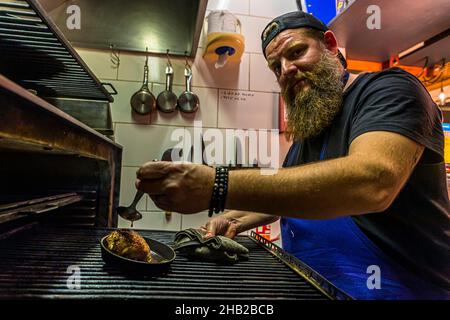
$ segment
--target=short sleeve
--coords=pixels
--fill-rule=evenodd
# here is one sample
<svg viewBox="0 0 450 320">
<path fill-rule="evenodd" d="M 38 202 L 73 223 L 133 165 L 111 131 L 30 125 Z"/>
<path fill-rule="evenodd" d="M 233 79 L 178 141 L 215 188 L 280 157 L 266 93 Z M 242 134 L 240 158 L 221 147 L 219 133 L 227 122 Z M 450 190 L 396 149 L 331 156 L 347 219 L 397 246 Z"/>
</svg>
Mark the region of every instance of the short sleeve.
<svg viewBox="0 0 450 320">
<path fill-rule="evenodd" d="M 388 131 L 397 133 L 405 136 L 413 140 L 438 154 L 443 158 L 443 135 L 440 117 L 440 113 L 436 105 L 432 100 L 429 94 L 417 78 L 400 69 L 392 69 L 387 72 L 381 73 L 371 81 L 366 84 L 367 86 L 362 92 L 355 111 L 350 132 L 350 143 L 361 134 L 372 131 Z"/>
</svg>

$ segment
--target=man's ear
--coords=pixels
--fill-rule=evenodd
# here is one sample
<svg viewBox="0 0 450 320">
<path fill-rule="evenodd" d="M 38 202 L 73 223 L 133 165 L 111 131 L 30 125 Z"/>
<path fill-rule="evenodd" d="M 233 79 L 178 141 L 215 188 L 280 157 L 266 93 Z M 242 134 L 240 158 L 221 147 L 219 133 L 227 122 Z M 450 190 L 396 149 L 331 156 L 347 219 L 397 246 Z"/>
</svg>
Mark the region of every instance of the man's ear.
<svg viewBox="0 0 450 320">
<path fill-rule="evenodd" d="M 334 54 L 337 54 L 338 52 L 338 47 L 337 40 L 334 34 L 331 30 L 327 30 L 324 34 L 324 40 L 326 48 Z"/>
</svg>

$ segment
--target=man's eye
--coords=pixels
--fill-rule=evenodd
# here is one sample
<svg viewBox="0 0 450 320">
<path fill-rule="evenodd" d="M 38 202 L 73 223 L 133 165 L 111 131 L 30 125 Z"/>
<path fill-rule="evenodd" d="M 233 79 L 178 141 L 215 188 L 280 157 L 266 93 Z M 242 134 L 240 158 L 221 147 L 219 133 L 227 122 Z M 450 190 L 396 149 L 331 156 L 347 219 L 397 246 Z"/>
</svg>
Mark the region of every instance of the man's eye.
<svg viewBox="0 0 450 320">
<path fill-rule="evenodd" d="M 303 49 L 296 49 L 298 50 L 294 50 L 292 53 L 293 58 L 294 57 L 298 57 L 302 55 L 304 51 Z"/>
<path fill-rule="evenodd" d="M 280 66 L 276 66 L 273 68 L 273 72 L 274 72 L 276 76 L 280 76 L 281 72 L 281 68 Z"/>
</svg>

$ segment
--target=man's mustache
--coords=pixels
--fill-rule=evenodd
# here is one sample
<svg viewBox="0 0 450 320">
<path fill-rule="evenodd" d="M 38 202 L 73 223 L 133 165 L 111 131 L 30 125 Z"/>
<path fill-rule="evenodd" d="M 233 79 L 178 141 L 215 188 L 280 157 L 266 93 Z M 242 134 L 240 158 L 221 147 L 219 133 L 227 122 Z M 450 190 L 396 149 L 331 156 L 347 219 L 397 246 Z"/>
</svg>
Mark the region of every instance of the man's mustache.
<svg viewBox="0 0 450 320">
<path fill-rule="evenodd" d="M 307 80 L 311 83 L 315 83 L 317 76 L 314 72 L 310 71 L 303 72 L 301 71 L 297 71 L 297 73 L 292 77 L 288 79 L 286 86 L 286 88 L 290 88 L 292 87 L 298 82 L 302 80 Z"/>
<path fill-rule="evenodd" d="M 295 85 L 300 81 L 305 80 L 309 82 L 310 84 L 314 84 L 313 78 L 311 72 L 306 72 L 298 71 L 293 77 L 289 78 L 287 82 L 284 87 L 283 93 L 285 96 L 288 95 L 295 95 L 294 88 Z"/>
</svg>

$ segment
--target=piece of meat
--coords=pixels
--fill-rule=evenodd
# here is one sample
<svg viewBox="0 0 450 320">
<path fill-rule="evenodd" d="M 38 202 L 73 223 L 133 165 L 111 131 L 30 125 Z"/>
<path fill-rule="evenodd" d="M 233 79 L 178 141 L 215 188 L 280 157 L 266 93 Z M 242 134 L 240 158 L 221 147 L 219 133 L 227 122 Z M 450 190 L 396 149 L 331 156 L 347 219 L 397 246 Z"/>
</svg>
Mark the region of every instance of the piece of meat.
<svg viewBox="0 0 450 320">
<path fill-rule="evenodd" d="M 106 245 L 109 250 L 123 257 L 135 260 L 147 262 L 151 262 L 151 252 L 149 246 L 143 237 L 134 231 L 130 230 L 114 230 L 106 239 Z"/>
</svg>

